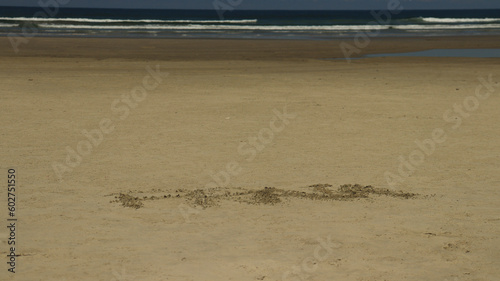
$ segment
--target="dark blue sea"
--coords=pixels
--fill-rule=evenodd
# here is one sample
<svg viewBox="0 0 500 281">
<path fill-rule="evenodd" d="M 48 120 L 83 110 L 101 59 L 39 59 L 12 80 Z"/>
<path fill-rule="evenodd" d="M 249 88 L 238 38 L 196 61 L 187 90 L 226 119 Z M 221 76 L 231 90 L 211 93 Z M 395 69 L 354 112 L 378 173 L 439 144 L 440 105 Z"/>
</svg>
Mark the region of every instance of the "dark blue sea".
<svg viewBox="0 0 500 281">
<path fill-rule="evenodd" d="M 253 11 L 233 9 L 195 10 L 149 10 L 60 8 L 45 11 L 42 7 L 27 8 L 15 7 L 0 7 L 0 36 L 17 35 L 40 36 L 91 37 L 193 38 L 237 38 L 260 39 L 302 39 L 325 40 L 344 37 L 350 37 L 363 32 L 386 37 L 477 35 L 500 35 L 500 10 L 427 10 L 367 11 Z"/>
</svg>

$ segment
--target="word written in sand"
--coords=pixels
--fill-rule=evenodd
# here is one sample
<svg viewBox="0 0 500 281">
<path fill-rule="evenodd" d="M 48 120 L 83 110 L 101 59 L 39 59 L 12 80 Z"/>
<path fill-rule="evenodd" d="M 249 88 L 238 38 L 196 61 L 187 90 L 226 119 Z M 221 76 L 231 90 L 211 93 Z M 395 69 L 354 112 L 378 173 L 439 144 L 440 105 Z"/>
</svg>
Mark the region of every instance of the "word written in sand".
<svg viewBox="0 0 500 281">
<path fill-rule="evenodd" d="M 230 201 L 252 205 L 276 205 L 292 199 L 297 199 L 319 201 L 347 201 L 372 197 L 373 196 L 385 196 L 402 199 L 412 199 L 419 198 L 418 194 L 396 191 L 357 184 L 345 184 L 335 188 L 329 184 L 315 184 L 305 187 L 301 190 L 287 189 L 281 189 L 273 187 L 266 187 L 258 189 L 241 187 L 226 188 L 220 187 L 208 189 L 203 189 L 187 190 L 182 188 L 173 190 L 154 189 L 150 191 L 137 190 L 129 191 L 125 193 L 113 193 L 105 196 L 115 196 L 109 203 L 120 203 L 124 207 L 138 209 L 145 206 L 144 202 L 148 201 L 165 200 L 185 200 L 188 205 L 198 209 L 204 209 L 212 207 L 220 207 L 223 201 Z"/>
<path fill-rule="evenodd" d="M 16 241 L 16 224 L 17 220 L 15 210 L 16 212 L 16 194 L 15 196 L 16 188 L 16 169 L 8 169 L 8 184 L 7 188 L 8 196 L 8 205 L 9 217 L 7 220 L 7 227 L 9 231 L 8 245 L 10 246 L 7 257 L 9 258 L 7 263 L 9 266 L 8 271 L 15 274 L 16 262 L 16 247 L 15 249 Z"/>
</svg>

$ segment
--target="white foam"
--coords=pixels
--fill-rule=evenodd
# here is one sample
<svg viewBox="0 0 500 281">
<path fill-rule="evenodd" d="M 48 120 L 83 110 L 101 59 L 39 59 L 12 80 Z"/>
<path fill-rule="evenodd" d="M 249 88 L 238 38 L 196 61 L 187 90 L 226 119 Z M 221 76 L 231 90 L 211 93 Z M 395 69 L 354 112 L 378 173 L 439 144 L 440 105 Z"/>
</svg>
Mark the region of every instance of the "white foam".
<svg viewBox="0 0 500 281">
<path fill-rule="evenodd" d="M 425 22 L 436 23 L 471 23 L 490 22 L 500 22 L 500 18 L 440 18 L 430 17 L 426 17 L 421 19 Z"/>
<path fill-rule="evenodd" d="M 157 24 L 143 25 L 128 25 L 130 26 L 114 25 L 105 26 L 99 25 L 83 25 L 61 24 L 39 24 L 39 27 L 44 28 L 71 29 L 85 29 L 118 30 L 201 30 L 217 30 L 252 31 L 256 30 L 271 31 L 359 31 L 382 30 L 390 28 L 398 30 L 453 30 L 462 29 L 466 30 L 471 29 L 496 29 L 500 28 L 500 24 L 472 24 L 450 25 L 396 25 L 392 26 L 386 25 L 332 25 L 326 26 L 322 25 L 314 26 L 301 26 L 287 25 L 283 26 L 247 25 L 240 25 L 236 26 L 226 25 L 204 25 L 198 24 L 176 25 L 161 25 Z"/>
<path fill-rule="evenodd" d="M 306 31 L 315 30 L 324 31 L 347 30 L 363 30 L 384 29 L 388 27 L 373 25 L 343 25 L 321 26 L 296 26 L 288 25 L 284 26 L 242 25 L 235 26 L 227 25 L 200 25 L 196 24 L 182 25 L 137 25 L 125 26 L 113 25 L 107 26 L 85 25 L 48 24 L 41 24 L 38 26 L 45 28 L 60 28 L 83 29 L 139 29 L 178 30 L 258 30 L 281 31 Z"/>
<path fill-rule="evenodd" d="M 461 29 L 465 30 L 472 29 L 496 29 L 500 28 L 500 24 L 464 24 L 458 25 L 459 24 L 455 25 L 401 25 L 393 26 L 394 29 L 409 30 L 456 30 Z"/>
</svg>

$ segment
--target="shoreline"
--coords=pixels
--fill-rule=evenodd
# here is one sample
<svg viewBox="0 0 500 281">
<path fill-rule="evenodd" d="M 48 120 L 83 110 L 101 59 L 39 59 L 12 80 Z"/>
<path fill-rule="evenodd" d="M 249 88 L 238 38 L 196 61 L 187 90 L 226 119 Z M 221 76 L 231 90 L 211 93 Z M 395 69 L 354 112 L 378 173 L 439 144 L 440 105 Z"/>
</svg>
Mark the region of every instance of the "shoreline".
<svg viewBox="0 0 500 281">
<path fill-rule="evenodd" d="M 345 57 L 339 45 L 345 43 L 354 46 L 354 38 L 338 39 L 320 41 L 316 40 L 222 39 L 160 39 L 138 38 L 86 38 L 40 37 L 27 38 L 27 44 L 19 44 L 19 52 L 16 54 L 8 38 L 4 36 L 0 43 L 0 58 L 17 57 L 70 57 L 104 59 L 125 59 L 178 61 L 249 60 L 302 60 L 340 58 Z M 432 49 L 479 49 L 498 48 L 500 44 L 500 36 L 476 36 L 473 41 L 470 36 L 441 38 L 429 37 L 407 37 L 403 38 L 383 37 L 370 38 L 370 43 L 364 48 L 360 48 L 361 53 L 352 55 L 353 58 L 376 53 L 393 53 L 422 51 Z"/>
</svg>

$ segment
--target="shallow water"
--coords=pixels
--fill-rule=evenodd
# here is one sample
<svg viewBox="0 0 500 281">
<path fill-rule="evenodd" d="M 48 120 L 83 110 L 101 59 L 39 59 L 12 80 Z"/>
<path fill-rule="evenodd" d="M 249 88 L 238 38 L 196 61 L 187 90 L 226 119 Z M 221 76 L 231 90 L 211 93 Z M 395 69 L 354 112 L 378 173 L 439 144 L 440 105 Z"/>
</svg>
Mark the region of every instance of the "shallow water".
<svg viewBox="0 0 500 281">
<path fill-rule="evenodd" d="M 362 58 L 385 57 L 452 57 L 475 58 L 500 58 L 500 49 L 432 49 L 423 51 L 402 53 L 392 53 L 372 54 L 364 56 Z"/>
</svg>

